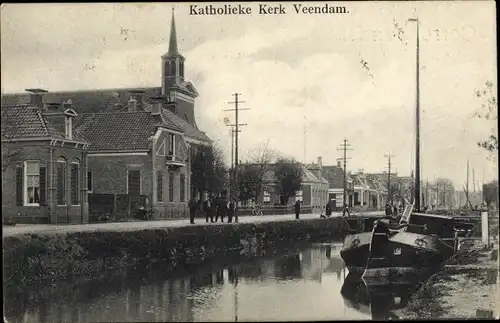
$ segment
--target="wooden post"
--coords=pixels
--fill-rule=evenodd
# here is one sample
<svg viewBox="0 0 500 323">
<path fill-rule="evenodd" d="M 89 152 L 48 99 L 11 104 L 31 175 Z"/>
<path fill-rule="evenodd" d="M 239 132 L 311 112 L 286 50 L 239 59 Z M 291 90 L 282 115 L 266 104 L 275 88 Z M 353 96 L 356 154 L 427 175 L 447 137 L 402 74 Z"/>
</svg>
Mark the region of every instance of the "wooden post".
<svg viewBox="0 0 500 323">
<path fill-rule="evenodd" d="M 488 212 L 486 211 L 482 211 L 481 214 L 482 241 L 483 245 L 487 246 L 489 249 L 489 233 Z"/>
</svg>

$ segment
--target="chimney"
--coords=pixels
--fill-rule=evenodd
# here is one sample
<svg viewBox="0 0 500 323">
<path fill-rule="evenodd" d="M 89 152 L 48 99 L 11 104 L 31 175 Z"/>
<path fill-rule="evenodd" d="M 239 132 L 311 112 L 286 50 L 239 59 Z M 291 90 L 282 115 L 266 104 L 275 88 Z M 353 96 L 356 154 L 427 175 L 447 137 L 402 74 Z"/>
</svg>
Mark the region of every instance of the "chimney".
<svg viewBox="0 0 500 323">
<path fill-rule="evenodd" d="M 31 105 L 39 108 L 43 108 L 43 102 L 42 97 L 44 93 L 48 92 L 47 90 L 41 89 L 24 89 L 28 92 L 30 92 L 30 103 Z"/>
<path fill-rule="evenodd" d="M 343 168 L 342 167 L 342 161 L 339 157 L 339 159 L 337 159 L 337 167 Z"/>
<path fill-rule="evenodd" d="M 317 164 L 318 162 L 319 167 L 322 167 L 322 158 L 320 155 L 317 159 Z"/>
<path fill-rule="evenodd" d="M 128 102 L 128 112 L 136 112 L 137 110 L 137 102 L 135 98 L 133 97 L 131 97 Z"/>
<path fill-rule="evenodd" d="M 159 115 L 161 112 L 162 107 L 162 103 L 165 98 L 161 96 L 153 96 L 149 98 L 152 103 L 152 107 L 151 112 L 152 115 Z"/>
<path fill-rule="evenodd" d="M 142 102 L 142 96 L 143 98 L 144 91 L 138 90 L 131 90 L 129 91 L 128 91 L 130 95 L 130 98 L 128 102 L 128 111 L 130 112 L 134 112 L 138 111 L 138 107 Z"/>
<path fill-rule="evenodd" d="M 73 118 L 77 116 L 76 112 L 71 109 L 71 105 L 72 103 L 70 98 L 68 101 L 62 103 L 63 106 L 65 119 L 65 137 L 70 140 L 73 139 Z"/>
</svg>

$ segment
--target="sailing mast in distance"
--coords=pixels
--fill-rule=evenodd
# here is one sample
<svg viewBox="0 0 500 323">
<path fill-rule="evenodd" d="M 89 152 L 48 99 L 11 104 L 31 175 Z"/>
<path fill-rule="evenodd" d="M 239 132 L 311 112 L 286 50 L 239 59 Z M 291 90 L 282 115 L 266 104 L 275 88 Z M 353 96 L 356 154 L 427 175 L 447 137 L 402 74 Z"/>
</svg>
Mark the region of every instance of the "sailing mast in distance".
<svg viewBox="0 0 500 323">
<path fill-rule="evenodd" d="M 420 210 L 420 198 L 421 200 L 420 191 L 420 142 L 420 102 L 419 97 L 420 93 L 419 84 L 419 23 L 418 18 L 411 18 L 407 20 L 416 23 L 417 32 L 416 39 L 416 142 L 415 181 L 415 188 L 414 192 L 415 194 L 414 198 L 415 202 L 415 209 L 418 213 Z"/>
</svg>

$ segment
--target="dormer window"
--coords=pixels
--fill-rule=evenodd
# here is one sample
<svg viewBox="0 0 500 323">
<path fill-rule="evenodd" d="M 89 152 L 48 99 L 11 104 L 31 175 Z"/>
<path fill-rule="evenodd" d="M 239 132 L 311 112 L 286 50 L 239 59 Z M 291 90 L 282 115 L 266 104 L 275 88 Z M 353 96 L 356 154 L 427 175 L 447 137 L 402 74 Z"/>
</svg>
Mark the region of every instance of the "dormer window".
<svg viewBox="0 0 500 323">
<path fill-rule="evenodd" d="M 69 108 L 64 111 L 65 125 L 65 138 L 70 140 L 73 139 L 73 123 L 72 125 L 73 118 L 77 116 L 77 113 L 73 110 L 70 108 Z"/>
</svg>

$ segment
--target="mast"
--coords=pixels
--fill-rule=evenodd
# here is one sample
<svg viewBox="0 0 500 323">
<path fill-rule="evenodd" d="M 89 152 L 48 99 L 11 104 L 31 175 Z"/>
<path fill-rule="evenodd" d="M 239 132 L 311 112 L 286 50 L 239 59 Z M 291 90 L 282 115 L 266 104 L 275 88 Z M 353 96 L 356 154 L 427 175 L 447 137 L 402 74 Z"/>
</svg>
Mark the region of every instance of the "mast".
<svg viewBox="0 0 500 323">
<path fill-rule="evenodd" d="M 415 181 L 415 209 L 418 213 L 420 210 L 420 203 L 421 199 L 420 184 L 420 137 L 420 102 L 419 71 L 419 23 L 418 18 L 411 18 L 410 21 L 416 22 L 417 31 L 416 48 L 416 112 L 416 142 Z"/>
<path fill-rule="evenodd" d="M 467 160 L 467 171 L 466 188 L 466 197 L 468 204 L 470 204 L 469 193 L 469 160 Z"/>
</svg>

